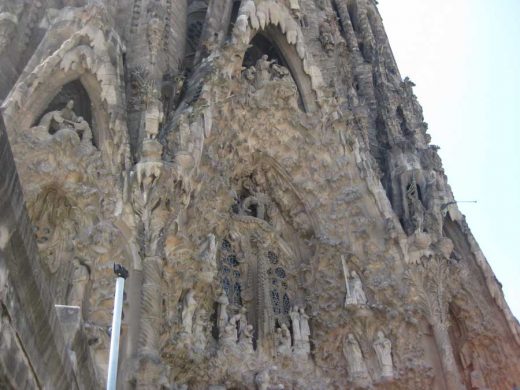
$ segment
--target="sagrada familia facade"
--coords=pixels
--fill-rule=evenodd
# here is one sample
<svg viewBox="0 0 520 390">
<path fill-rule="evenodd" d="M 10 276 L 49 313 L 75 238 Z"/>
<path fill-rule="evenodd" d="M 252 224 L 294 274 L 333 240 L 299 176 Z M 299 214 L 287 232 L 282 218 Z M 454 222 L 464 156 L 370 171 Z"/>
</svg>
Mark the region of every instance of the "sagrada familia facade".
<svg viewBox="0 0 520 390">
<path fill-rule="evenodd" d="M 0 261 L 0 389 L 100 389 L 106 385 L 115 282 L 113 263 L 122 264 L 130 273 L 125 285 L 117 389 L 227 390 L 238 389 L 358 389 L 511 390 L 520 386 L 520 327 L 504 299 L 501 288 L 457 206 L 410 81 L 400 76 L 374 0 L 0 0 Z"/>
</svg>

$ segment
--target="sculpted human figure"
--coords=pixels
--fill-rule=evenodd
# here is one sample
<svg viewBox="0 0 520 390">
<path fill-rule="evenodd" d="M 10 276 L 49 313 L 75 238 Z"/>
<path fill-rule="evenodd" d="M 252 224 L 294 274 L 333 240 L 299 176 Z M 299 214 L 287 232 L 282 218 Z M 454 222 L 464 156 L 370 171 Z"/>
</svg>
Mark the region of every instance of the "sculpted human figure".
<svg viewBox="0 0 520 390">
<path fill-rule="evenodd" d="M 216 239 L 214 234 L 210 233 L 209 235 L 208 233 L 207 239 L 203 244 L 201 248 L 201 256 L 202 260 L 212 265 L 216 266 L 216 254 L 217 250 Z"/>
<path fill-rule="evenodd" d="M 248 325 L 247 322 L 247 315 L 246 317 L 247 310 L 245 307 L 241 307 L 239 313 L 237 314 L 238 316 L 238 337 L 241 338 L 243 333 L 244 333 Z"/>
<path fill-rule="evenodd" d="M 274 61 L 269 61 L 268 56 L 264 54 L 256 63 L 256 70 L 255 87 L 258 89 L 262 88 L 270 79 L 271 77 L 270 69 L 271 65 Z"/>
<path fill-rule="evenodd" d="M 291 335 L 289 330 L 286 324 L 282 324 L 282 326 L 276 330 L 277 335 L 277 350 L 278 354 L 286 356 L 291 354 Z"/>
<path fill-rule="evenodd" d="M 379 365 L 381 371 L 381 377 L 386 378 L 393 378 L 393 363 L 391 353 L 391 340 L 387 339 L 382 331 L 378 331 L 376 338 L 373 343 L 373 347 L 376 353 Z"/>
<path fill-rule="evenodd" d="M 201 351 L 205 348 L 207 342 L 205 332 L 205 323 L 206 311 L 203 309 L 199 309 L 197 313 L 193 327 L 193 345 L 196 350 Z"/>
<path fill-rule="evenodd" d="M 245 328 L 240 335 L 240 339 L 239 342 L 241 350 L 247 353 L 251 353 L 254 351 L 253 346 L 253 326 L 249 324 Z"/>
<path fill-rule="evenodd" d="M 88 282 L 90 278 L 90 274 L 88 268 L 79 260 L 76 257 L 73 261 L 74 266 L 72 278 L 72 286 L 67 300 L 68 305 L 73 306 L 78 306 L 82 307 L 86 289 Z"/>
<path fill-rule="evenodd" d="M 300 317 L 299 310 L 298 306 L 296 306 L 290 311 L 289 315 L 291 319 L 293 334 L 293 344 L 295 345 L 299 344 L 299 343 L 302 339 L 300 324 Z"/>
<path fill-rule="evenodd" d="M 351 294 L 357 305 L 366 305 L 367 301 L 365 294 L 363 290 L 362 283 L 356 271 L 351 271 L 351 283 L 352 289 Z"/>
<path fill-rule="evenodd" d="M 237 335 L 237 323 L 236 316 L 233 316 L 226 325 L 223 332 L 219 338 L 219 342 L 221 347 L 225 349 L 235 348 L 238 340 Z"/>
<path fill-rule="evenodd" d="M 61 128 L 66 127 L 76 128 L 75 126 L 78 121 L 78 117 L 76 115 L 73 110 L 74 106 L 74 100 L 69 100 L 66 105 L 63 109 L 49 112 L 43 116 L 38 126 L 43 126 L 47 131 L 53 133 L 57 131 Z"/>
<path fill-rule="evenodd" d="M 220 296 L 217 300 L 218 306 L 218 312 L 217 325 L 220 335 L 224 332 L 225 328 L 228 323 L 229 317 L 227 311 L 227 307 L 229 304 L 229 300 L 225 291 L 222 291 L 221 295 Z"/>
<path fill-rule="evenodd" d="M 285 67 L 281 65 L 275 64 L 272 65 L 272 70 L 275 77 L 281 79 L 282 79 L 289 76 L 290 74 L 289 70 Z"/>
<path fill-rule="evenodd" d="M 153 98 L 148 104 L 145 115 L 145 130 L 146 134 L 149 139 L 155 139 L 158 135 L 160 124 L 164 121 L 164 116 L 161 102 L 158 98 Z"/>
<path fill-rule="evenodd" d="M 300 318 L 300 329 L 302 344 L 302 348 L 304 352 L 309 353 L 310 351 L 310 333 L 309 322 L 308 324 L 309 317 L 305 312 L 304 308 L 300 308 L 299 310 Z"/>
<path fill-rule="evenodd" d="M 182 323 L 183 331 L 188 334 L 192 334 L 193 321 L 193 317 L 194 313 L 197 303 L 194 297 L 194 292 L 190 289 L 186 295 L 184 301 L 182 313 Z"/>
<path fill-rule="evenodd" d="M 363 380 L 368 378 L 368 373 L 363 357 L 360 347 L 358 343 L 353 334 L 348 334 L 343 344 L 343 353 L 347 363 L 350 381 L 356 381 Z"/>
</svg>

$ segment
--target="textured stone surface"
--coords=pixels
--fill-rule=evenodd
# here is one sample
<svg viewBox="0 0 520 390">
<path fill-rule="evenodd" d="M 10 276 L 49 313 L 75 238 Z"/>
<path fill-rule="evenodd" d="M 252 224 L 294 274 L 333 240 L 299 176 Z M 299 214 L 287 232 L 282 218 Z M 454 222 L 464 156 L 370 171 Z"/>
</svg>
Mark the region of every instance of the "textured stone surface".
<svg viewBox="0 0 520 390">
<path fill-rule="evenodd" d="M 436 147 L 432 145 L 411 81 L 400 77 L 374 0 L 143 0 L 18 2 L 6 0 L 0 3 L 0 98 L 9 141 L 2 132 L 0 248 L 0 297 L 1 307 L 0 388 L 100 388 L 105 384 L 115 281 L 111 265 L 121 263 L 131 272 L 126 284 L 118 382 L 121 388 L 214 389 L 334 389 L 357 388 L 406 389 L 510 389 L 520 384 L 520 327 L 504 300 L 501 288 L 453 199 Z"/>
</svg>

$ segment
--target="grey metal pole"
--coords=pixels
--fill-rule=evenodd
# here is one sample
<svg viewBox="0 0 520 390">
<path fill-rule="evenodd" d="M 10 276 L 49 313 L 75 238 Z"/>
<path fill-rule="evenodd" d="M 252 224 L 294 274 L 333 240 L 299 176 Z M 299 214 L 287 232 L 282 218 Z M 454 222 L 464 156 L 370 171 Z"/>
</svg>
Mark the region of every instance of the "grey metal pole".
<svg viewBox="0 0 520 390">
<path fill-rule="evenodd" d="M 118 264 L 114 264 L 114 273 L 118 276 L 116 282 L 113 318 L 111 330 L 111 339 L 109 361 L 108 367 L 107 390 L 116 390 L 119 347 L 119 343 L 121 323 L 123 302 L 124 286 L 125 280 L 128 276 L 128 271 L 122 266 Z"/>
</svg>

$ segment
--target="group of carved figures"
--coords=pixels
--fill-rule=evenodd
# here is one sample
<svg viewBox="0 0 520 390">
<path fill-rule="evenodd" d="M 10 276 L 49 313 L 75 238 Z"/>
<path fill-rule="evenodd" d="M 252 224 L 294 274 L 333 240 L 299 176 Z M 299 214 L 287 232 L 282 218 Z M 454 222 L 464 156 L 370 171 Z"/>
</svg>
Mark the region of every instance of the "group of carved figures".
<svg viewBox="0 0 520 390">
<path fill-rule="evenodd" d="M 87 121 L 82 117 L 76 115 L 73 109 L 74 107 L 74 100 L 69 100 L 64 108 L 60 110 L 51 111 L 45 114 L 40 121 L 39 126 L 41 126 L 48 132 L 52 134 L 63 128 L 69 128 L 75 130 L 82 142 L 92 144 L 92 138 L 93 138 L 91 129 Z"/>
<path fill-rule="evenodd" d="M 348 364 L 348 369 L 351 381 L 356 382 L 365 382 L 369 378 L 368 373 L 359 344 L 353 334 L 348 334 L 343 345 L 343 352 Z M 355 306 L 354 307 L 367 305 L 367 299 L 363 289 L 362 282 L 356 271 L 351 271 L 350 274 L 344 257 L 341 258 L 343 268 L 346 286 L 346 290 L 345 307 Z M 393 378 L 393 365 L 391 353 L 391 344 L 390 340 L 386 338 L 383 332 L 379 331 L 373 343 L 373 348 L 376 353 L 380 372 L 380 377 L 384 379 L 389 379 Z"/>
<path fill-rule="evenodd" d="M 308 357 L 310 350 L 310 329 L 308 321 L 309 317 L 305 312 L 303 308 L 299 308 L 296 306 L 290 311 L 289 315 L 291 319 L 292 339 L 291 338 L 291 332 L 284 322 L 276 331 L 276 342 L 278 355 L 285 356 L 293 355 L 298 356 Z"/>
<path fill-rule="evenodd" d="M 253 326 L 247 323 L 246 310 L 243 306 L 238 313 L 230 317 L 228 316 L 227 308 L 229 304 L 229 300 L 224 290 L 217 301 L 218 305 L 217 320 L 217 324 L 219 335 L 219 346 L 222 351 L 226 351 L 233 350 L 238 347 L 239 350 L 244 352 L 251 353 L 253 352 Z"/>
<path fill-rule="evenodd" d="M 370 378 L 364 357 L 359 344 L 353 333 L 349 333 L 343 343 L 343 353 L 347 362 L 350 382 L 363 384 L 371 380 Z M 378 331 L 372 345 L 377 358 L 380 379 L 385 380 L 392 379 L 394 375 L 393 368 L 393 363 L 391 351 L 392 345 L 390 340 L 386 337 L 382 331 Z"/>
<path fill-rule="evenodd" d="M 251 66 L 247 68 L 243 71 L 243 75 L 245 79 L 251 83 L 256 89 L 260 89 L 268 82 L 273 79 L 283 79 L 290 76 L 289 70 L 285 67 L 276 63 L 276 60 L 269 60 L 267 55 L 263 54 L 257 61 L 255 66 Z"/>
</svg>

